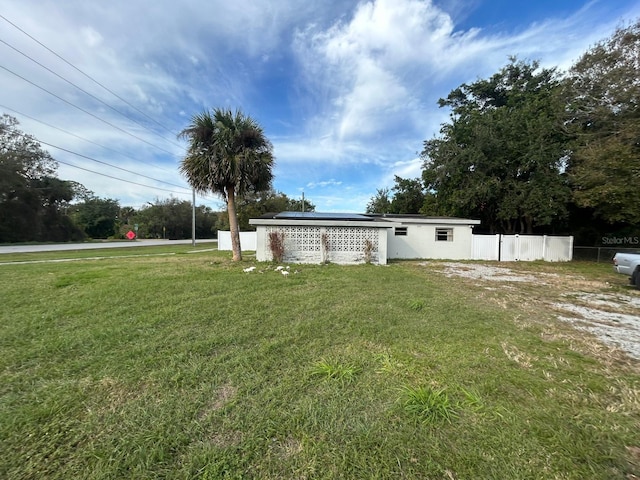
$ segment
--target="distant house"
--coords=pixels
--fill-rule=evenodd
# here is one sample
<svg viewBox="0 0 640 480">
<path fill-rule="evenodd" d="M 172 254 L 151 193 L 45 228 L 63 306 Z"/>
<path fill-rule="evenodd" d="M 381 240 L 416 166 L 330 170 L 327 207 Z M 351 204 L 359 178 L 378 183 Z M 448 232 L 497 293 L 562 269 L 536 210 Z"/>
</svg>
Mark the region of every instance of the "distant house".
<svg viewBox="0 0 640 480">
<path fill-rule="evenodd" d="M 326 262 L 349 264 L 368 262 L 385 265 L 389 259 L 431 258 L 436 259 L 472 259 L 472 227 L 481 224 L 479 220 L 411 215 L 369 215 L 341 213 L 293 212 L 283 212 L 249 220 L 251 224 L 256 226 L 256 256 L 258 261 L 269 261 L 273 258 L 270 246 L 270 235 L 277 234 L 284 238 L 284 261 L 295 263 L 321 263 Z"/>
</svg>

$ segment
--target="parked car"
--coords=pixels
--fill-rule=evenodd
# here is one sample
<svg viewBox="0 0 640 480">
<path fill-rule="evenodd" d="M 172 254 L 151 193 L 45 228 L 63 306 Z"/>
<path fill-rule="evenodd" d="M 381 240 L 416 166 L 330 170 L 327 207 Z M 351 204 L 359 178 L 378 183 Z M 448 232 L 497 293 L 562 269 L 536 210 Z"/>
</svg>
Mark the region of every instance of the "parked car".
<svg viewBox="0 0 640 480">
<path fill-rule="evenodd" d="M 613 258 L 614 268 L 617 273 L 628 275 L 631 284 L 636 286 L 637 289 L 640 289 L 640 253 L 616 253 Z"/>
</svg>

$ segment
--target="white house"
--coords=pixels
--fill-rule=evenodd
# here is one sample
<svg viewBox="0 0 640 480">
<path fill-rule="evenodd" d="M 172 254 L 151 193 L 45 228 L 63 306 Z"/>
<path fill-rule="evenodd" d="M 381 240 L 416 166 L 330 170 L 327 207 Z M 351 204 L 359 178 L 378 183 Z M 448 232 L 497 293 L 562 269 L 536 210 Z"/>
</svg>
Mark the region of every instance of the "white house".
<svg viewBox="0 0 640 480">
<path fill-rule="evenodd" d="M 388 241 L 387 254 L 389 259 L 415 259 L 419 258 L 440 259 L 472 259 L 473 227 L 480 224 L 480 220 L 476 220 L 446 217 L 430 217 L 418 215 L 386 215 L 380 216 L 380 218 L 401 224 L 388 231 Z"/>
<path fill-rule="evenodd" d="M 270 246 L 270 235 L 281 234 L 284 240 L 284 261 L 295 263 L 321 263 L 326 261 L 344 264 L 369 262 L 386 265 L 388 259 L 431 258 L 438 259 L 472 259 L 472 228 L 481 221 L 475 220 L 414 215 L 369 215 L 338 213 L 296 212 L 284 212 L 250 220 L 250 224 L 256 225 L 256 256 L 258 261 L 269 261 L 273 258 Z"/>
</svg>

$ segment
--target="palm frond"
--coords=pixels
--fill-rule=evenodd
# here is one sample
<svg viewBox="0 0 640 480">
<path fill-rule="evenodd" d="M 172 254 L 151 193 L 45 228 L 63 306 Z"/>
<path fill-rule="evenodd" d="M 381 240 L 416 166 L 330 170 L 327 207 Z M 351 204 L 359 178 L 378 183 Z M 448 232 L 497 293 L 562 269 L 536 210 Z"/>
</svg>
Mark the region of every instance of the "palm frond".
<svg viewBox="0 0 640 480">
<path fill-rule="evenodd" d="M 263 130 L 255 120 L 238 110 L 234 112 L 228 109 L 217 108 L 212 111 L 205 111 L 194 115 L 186 128 L 180 132 L 179 137 L 189 140 L 187 153 L 180 166 L 180 171 L 187 179 L 190 185 L 200 192 L 210 191 L 224 195 L 231 188 L 240 195 L 248 191 L 261 191 L 270 187 L 273 179 L 272 170 L 274 165 L 273 146 L 266 137 Z"/>
</svg>

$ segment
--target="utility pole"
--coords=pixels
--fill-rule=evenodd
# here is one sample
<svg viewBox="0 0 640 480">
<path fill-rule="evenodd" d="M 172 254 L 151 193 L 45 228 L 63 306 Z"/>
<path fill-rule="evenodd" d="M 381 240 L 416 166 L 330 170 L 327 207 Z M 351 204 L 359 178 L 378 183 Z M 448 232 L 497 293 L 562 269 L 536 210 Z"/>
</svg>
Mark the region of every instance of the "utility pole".
<svg viewBox="0 0 640 480">
<path fill-rule="evenodd" d="M 195 189 L 192 189 L 192 246 L 195 247 L 196 245 L 196 226 L 195 193 Z"/>
</svg>

